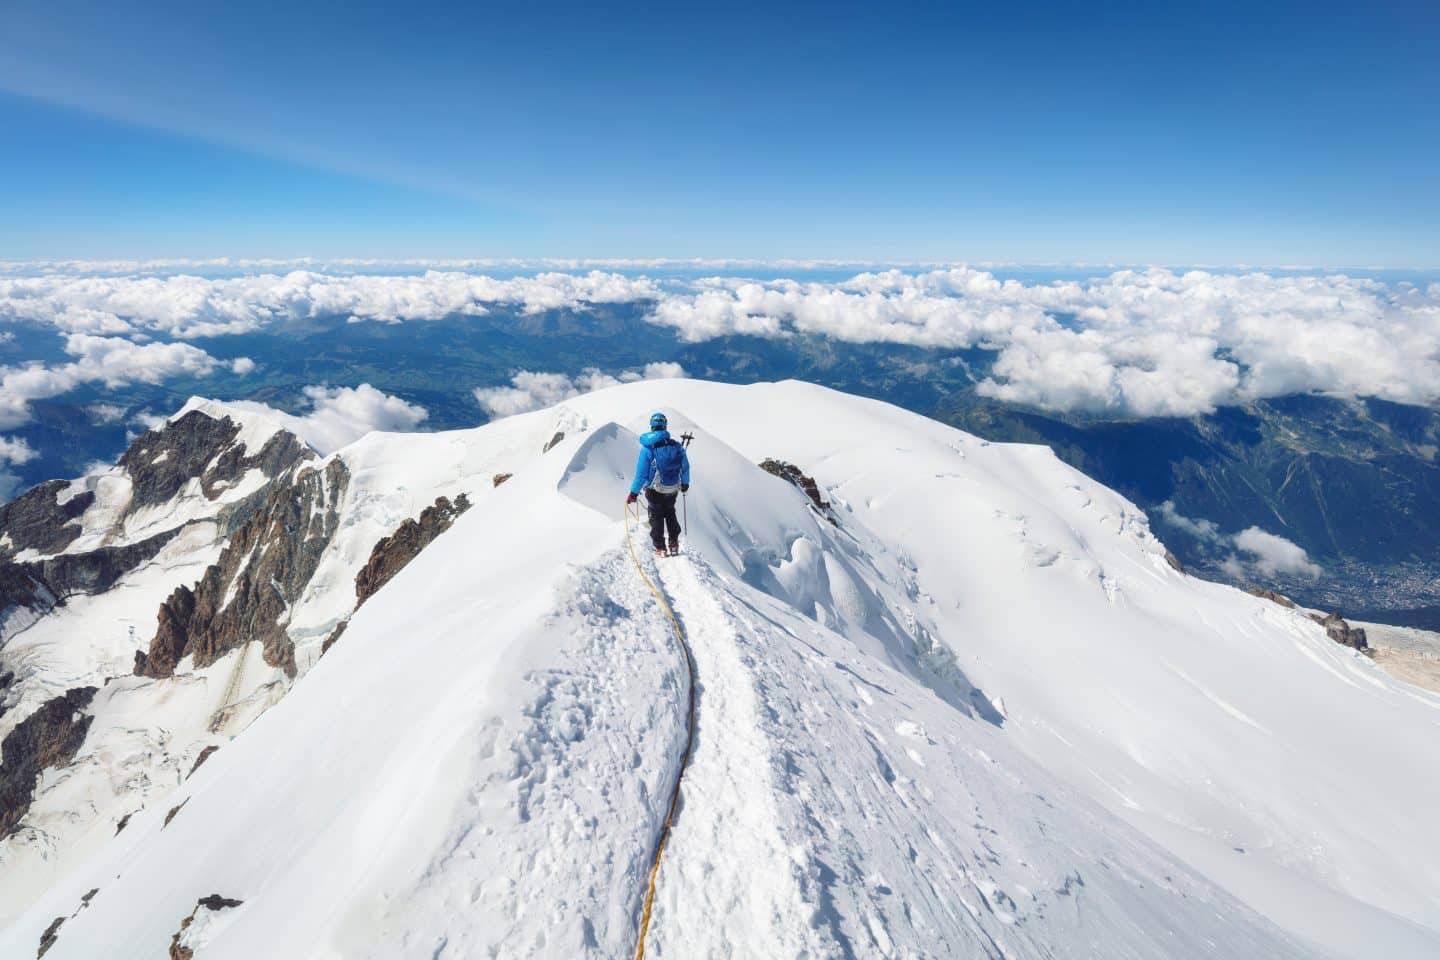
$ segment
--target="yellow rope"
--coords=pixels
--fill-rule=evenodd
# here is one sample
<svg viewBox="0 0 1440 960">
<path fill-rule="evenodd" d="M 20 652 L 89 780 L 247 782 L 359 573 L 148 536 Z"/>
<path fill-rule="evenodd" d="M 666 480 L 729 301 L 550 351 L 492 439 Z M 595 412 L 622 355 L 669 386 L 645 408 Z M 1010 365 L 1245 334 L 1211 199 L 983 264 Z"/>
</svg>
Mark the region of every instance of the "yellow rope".
<svg viewBox="0 0 1440 960">
<path fill-rule="evenodd" d="M 671 830 L 679 799 L 681 784 L 692 755 L 695 725 L 695 663 L 690 647 L 678 619 L 663 594 L 646 574 L 635 551 L 631 534 L 630 519 L 639 522 L 638 506 L 633 512 L 628 502 L 625 507 L 627 546 L 638 573 L 657 600 L 668 617 L 685 655 L 688 674 L 688 712 L 686 744 L 680 767 L 671 796 L 668 809 L 649 874 L 636 949 L 636 960 L 643 960 L 647 933 L 650 922 L 657 877 L 663 855 Z"/>
</svg>

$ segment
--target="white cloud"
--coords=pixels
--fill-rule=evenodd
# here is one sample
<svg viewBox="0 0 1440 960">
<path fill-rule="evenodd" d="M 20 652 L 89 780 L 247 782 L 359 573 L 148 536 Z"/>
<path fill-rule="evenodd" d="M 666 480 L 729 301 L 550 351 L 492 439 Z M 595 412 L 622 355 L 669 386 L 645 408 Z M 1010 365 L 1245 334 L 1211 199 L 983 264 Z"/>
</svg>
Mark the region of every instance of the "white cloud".
<svg viewBox="0 0 1440 960">
<path fill-rule="evenodd" d="M 1320 566 L 1310 561 L 1305 550 L 1288 539 L 1267 532 L 1257 527 L 1252 526 L 1235 535 L 1232 540 L 1240 551 L 1250 556 L 1250 562 L 1262 573 L 1268 575 L 1285 574 L 1305 576 L 1311 579 L 1318 578 L 1323 572 Z"/>
<path fill-rule="evenodd" d="M 1232 535 L 1223 534 L 1215 522 L 1205 519 L 1192 519 L 1180 513 L 1173 501 L 1168 500 L 1159 505 L 1158 514 L 1170 526 L 1186 533 L 1212 548 L 1233 549 L 1220 563 L 1221 569 L 1234 579 L 1243 581 L 1257 576 L 1295 575 L 1315 579 L 1323 573 L 1322 567 L 1309 560 L 1307 551 L 1288 539 L 1252 526 Z"/>
<path fill-rule="evenodd" d="M 59 396 L 83 383 L 98 382 L 112 388 L 138 383 L 156 384 L 178 376 L 202 377 L 210 375 L 221 362 L 193 345 L 180 343 L 137 343 L 121 337 L 104 337 L 73 332 L 66 337 L 65 351 L 75 359 L 70 363 L 53 366 L 34 364 L 18 367 L 0 367 L 0 429 L 8 429 L 27 423 L 31 418 L 29 401 Z"/>
<path fill-rule="evenodd" d="M 23 464 L 32 460 L 39 455 L 23 438 L 0 437 L 0 464 L 13 465 Z M 21 478 L 16 474 L 8 470 L 0 470 L 0 502 L 7 502 L 14 496 L 21 482 Z"/>
<path fill-rule="evenodd" d="M 373 431 L 412 431 L 429 416 L 425 408 L 384 392 L 367 383 L 355 387 L 308 386 L 302 391 L 312 410 L 304 415 L 293 415 L 255 402 L 235 402 L 228 405 L 244 410 L 249 409 L 274 417 L 288 429 L 323 454 L 329 454 Z"/>
<path fill-rule="evenodd" d="M 235 374 L 244 375 L 253 372 L 256 367 L 255 363 L 251 358 L 245 357 L 241 357 L 232 361 L 230 365 L 232 370 Z"/>
<path fill-rule="evenodd" d="M 1208 542 L 1217 543 L 1224 540 L 1217 524 L 1207 519 L 1192 519 L 1179 513 L 1173 501 L 1169 499 L 1160 505 L 1159 510 L 1161 517 L 1174 527 L 1182 530 L 1194 537 Z"/>
<path fill-rule="evenodd" d="M 17 465 L 26 463 L 36 458 L 38 454 L 28 443 L 25 439 L 16 437 L 0 437 L 0 463 L 13 464 Z"/>
<path fill-rule="evenodd" d="M 207 376 L 217 368 L 219 362 L 203 350 L 188 344 L 178 343 L 149 343 L 141 345 L 120 337 L 100 337 L 83 334 L 71 334 L 66 341 L 66 352 L 76 358 L 73 368 L 74 375 L 81 381 L 100 381 L 111 388 L 137 382 L 155 384 L 176 376 Z"/>
<path fill-rule="evenodd" d="M 114 333 L 180 339 L 255 331 L 282 320 L 337 316 L 357 321 L 396 322 L 485 314 L 497 303 L 531 312 L 601 303 L 649 303 L 648 320 L 691 342 L 738 334 L 775 338 L 804 332 L 851 342 L 992 350 L 996 354 L 993 373 L 977 386 L 983 394 L 1043 408 L 1131 416 L 1194 415 L 1224 404 L 1301 392 L 1317 392 L 1339 397 L 1374 396 L 1417 405 L 1440 402 L 1440 284 L 1419 287 L 1345 276 L 1124 269 L 1086 281 L 1024 282 L 966 266 L 863 272 L 841 282 L 715 276 L 699 280 L 626 276 L 613 270 L 760 266 L 749 261 L 472 261 L 210 261 L 222 269 L 303 269 L 217 278 L 144 273 L 164 263 L 89 264 L 135 271 L 126 276 L 74 276 L 85 264 L 51 264 L 41 276 L 0 276 L 0 318 L 51 324 L 67 335 L 114 339 Z M 322 269 L 380 269 L 445 267 L 412 274 L 324 273 Z M 468 271 L 497 266 L 545 271 L 499 278 Z M 602 265 L 612 271 L 563 272 Z M 795 261 L 797 271 L 823 264 Z"/>
<path fill-rule="evenodd" d="M 588 368 L 573 378 L 565 374 L 522 371 L 513 376 L 509 387 L 475 388 L 474 397 L 492 418 L 500 418 L 550 406 L 581 394 L 629 382 L 683 377 L 686 373 L 680 363 L 656 362 L 639 369 L 623 371 L 617 375 L 606 374 L 596 368 Z"/>
<path fill-rule="evenodd" d="M 1318 392 L 1340 397 L 1375 396 L 1406 403 L 1430 404 L 1440 400 L 1440 283 L 1421 288 L 1346 277 L 1125 270 L 1088 282 L 1023 283 L 964 267 L 913 274 L 897 270 L 862 274 L 840 283 L 707 279 L 691 292 L 668 296 L 656 305 L 652 319 L 695 341 L 731 334 L 782 336 L 792 331 L 823 334 L 840 340 L 954 348 L 980 347 L 998 352 L 992 376 L 978 386 L 983 394 L 1045 408 L 1141 416 L 1186 415 L 1209 412 L 1218 405 L 1300 392 Z"/>
<path fill-rule="evenodd" d="M 0 319 L 45 323 L 67 333 L 110 335 L 142 332 L 184 339 L 251 333 L 279 320 L 339 315 L 355 321 L 433 320 L 449 316 L 485 314 L 489 303 L 514 304 L 525 312 L 579 307 L 587 303 L 634 302 L 658 297 L 661 288 L 652 280 L 596 271 L 580 274 L 551 272 L 501 279 L 455 271 L 430 271 L 417 275 L 330 275 L 295 269 L 289 273 L 210 278 L 188 275 L 162 276 L 48 276 L 0 278 Z"/>
<path fill-rule="evenodd" d="M 94 423 L 105 425 L 119 423 L 125 418 L 126 408 L 120 405 L 103 403 L 96 403 L 84 407 Z"/>
</svg>

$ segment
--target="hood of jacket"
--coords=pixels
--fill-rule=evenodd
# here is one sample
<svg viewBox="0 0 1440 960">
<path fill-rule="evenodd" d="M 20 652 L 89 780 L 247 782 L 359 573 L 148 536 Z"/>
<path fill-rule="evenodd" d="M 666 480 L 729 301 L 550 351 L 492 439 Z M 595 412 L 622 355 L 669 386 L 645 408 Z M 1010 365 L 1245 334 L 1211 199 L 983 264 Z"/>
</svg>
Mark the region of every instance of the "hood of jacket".
<svg viewBox="0 0 1440 960">
<path fill-rule="evenodd" d="M 654 445 L 663 440 L 669 439 L 670 435 L 668 430 L 652 430 L 640 436 L 639 441 L 642 446 L 652 449 Z"/>
</svg>

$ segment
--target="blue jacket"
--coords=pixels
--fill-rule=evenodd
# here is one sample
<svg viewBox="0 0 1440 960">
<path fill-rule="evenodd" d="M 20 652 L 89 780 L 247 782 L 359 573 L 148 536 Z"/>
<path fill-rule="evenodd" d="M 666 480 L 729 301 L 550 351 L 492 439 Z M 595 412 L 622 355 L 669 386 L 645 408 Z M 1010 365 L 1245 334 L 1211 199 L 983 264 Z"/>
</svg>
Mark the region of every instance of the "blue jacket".
<svg viewBox="0 0 1440 960">
<path fill-rule="evenodd" d="M 658 430 L 645 433 L 639 439 L 641 447 L 630 492 L 637 495 L 658 476 L 665 482 L 689 485 L 690 479 L 690 467 L 684 446 L 671 439 L 668 430 Z"/>
</svg>

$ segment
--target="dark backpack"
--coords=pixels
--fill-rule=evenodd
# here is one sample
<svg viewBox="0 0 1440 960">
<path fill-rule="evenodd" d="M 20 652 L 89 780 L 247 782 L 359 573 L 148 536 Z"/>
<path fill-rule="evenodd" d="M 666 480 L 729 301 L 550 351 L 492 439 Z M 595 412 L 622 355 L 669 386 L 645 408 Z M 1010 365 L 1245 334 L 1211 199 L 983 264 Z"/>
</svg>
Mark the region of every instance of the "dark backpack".
<svg viewBox="0 0 1440 960">
<path fill-rule="evenodd" d="M 652 448 L 656 469 L 656 479 L 659 483 L 672 488 L 679 485 L 684 457 L 684 451 L 682 445 L 672 439 L 666 439 Z"/>
</svg>

